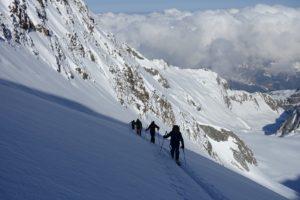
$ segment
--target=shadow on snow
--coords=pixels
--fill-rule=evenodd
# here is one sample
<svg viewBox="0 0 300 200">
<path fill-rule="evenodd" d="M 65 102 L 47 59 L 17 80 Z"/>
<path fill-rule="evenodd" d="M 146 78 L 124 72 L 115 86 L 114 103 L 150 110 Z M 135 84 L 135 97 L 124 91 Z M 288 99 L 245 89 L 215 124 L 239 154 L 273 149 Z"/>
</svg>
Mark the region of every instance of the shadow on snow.
<svg viewBox="0 0 300 200">
<path fill-rule="evenodd" d="M 284 111 L 276 120 L 276 121 L 272 124 L 265 125 L 263 128 L 263 132 L 264 130 L 265 135 L 271 135 L 276 134 L 277 130 L 279 129 L 282 124 L 287 118 L 290 114 L 290 111 Z"/>
<path fill-rule="evenodd" d="M 15 83 L 11 81 L 0 79 L 0 85 L 1 85 L 17 90 L 24 92 L 28 94 L 33 95 L 39 98 L 58 105 L 69 108 L 69 109 L 84 113 L 95 117 L 98 117 L 110 120 L 114 122 L 123 123 L 113 118 L 100 114 L 85 106 L 77 102 L 61 97 L 51 94 L 35 89 L 16 83 Z"/>
<path fill-rule="evenodd" d="M 298 192 L 298 196 L 300 197 L 300 176 L 298 176 L 298 177 L 294 179 L 288 180 L 283 181 L 282 184 Z"/>
</svg>

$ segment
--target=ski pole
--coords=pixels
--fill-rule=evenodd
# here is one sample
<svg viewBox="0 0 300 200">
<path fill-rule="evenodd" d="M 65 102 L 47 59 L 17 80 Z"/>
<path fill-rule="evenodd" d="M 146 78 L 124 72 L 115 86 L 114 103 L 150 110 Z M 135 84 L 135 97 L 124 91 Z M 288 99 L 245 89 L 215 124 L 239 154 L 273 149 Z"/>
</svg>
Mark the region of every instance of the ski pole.
<svg viewBox="0 0 300 200">
<path fill-rule="evenodd" d="M 163 140 L 160 148 L 160 153 L 162 150 L 165 138 L 163 136 Z M 167 131 L 166 131 L 164 136 L 167 135 Z"/>
<path fill-rule="evenodd" d="M 160 135 L 159 132 L 156 132 L 156 136 L 158 144 L 160 145 L 162 142 L 160 139 Z"/>
<path fill-rule="evenodd" d="M 184 157 L 185 165 L 186 167 L 186 158 L 184 148 L 183 150 L 182 148 Z"/>
<path fill-rule="evenodd" d="M 144 132 L 143 130 L 145 136 L 144 137 L 145 140 L 148 140 L 147 135 L 147 133 L 145 129 L 144 128 Z"/>
</svg>

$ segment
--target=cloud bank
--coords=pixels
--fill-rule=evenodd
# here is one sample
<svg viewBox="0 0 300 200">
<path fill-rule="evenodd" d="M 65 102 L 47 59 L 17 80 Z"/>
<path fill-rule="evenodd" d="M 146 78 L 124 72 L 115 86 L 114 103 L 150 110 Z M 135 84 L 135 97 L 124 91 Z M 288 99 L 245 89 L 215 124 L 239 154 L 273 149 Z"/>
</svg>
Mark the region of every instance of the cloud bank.
<svg viewBox="0 0 300 200">
<path fill-rule="evenodd" d="M 241 9 L 213 10 L 190 12 L 181 11 L 174 9 L 167 10 L 161 13 L 151 13 L 146 15 L 130 14 L 119 14 L 107 13 L 99 15 L 98 22 L 99 26 L 114 33 L 118 38 L 127 42 L 145 55 L 151 58 L 161 58 L 174 65 L 182 67 L 191 68 L 208 67 L 220 73 L 226 77 L 234 76 L 239 70 L 244 68 L 257 69 L 263 69 L 272 74 L 276 74 L 281 72 L 290 73 L 300 72 L 300 8 L 293 8 L 280 6 L 257 5 L 254 7 L 249 7 Z"/>
</svg>

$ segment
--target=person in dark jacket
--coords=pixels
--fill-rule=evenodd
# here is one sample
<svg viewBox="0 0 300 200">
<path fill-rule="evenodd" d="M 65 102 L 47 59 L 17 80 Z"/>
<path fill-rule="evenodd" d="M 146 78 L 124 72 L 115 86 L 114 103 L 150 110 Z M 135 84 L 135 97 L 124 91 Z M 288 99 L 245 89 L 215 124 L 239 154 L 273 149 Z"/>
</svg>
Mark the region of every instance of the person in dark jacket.
<svg viewBox="0 0 300 200">
<path fill-rule="evenodd" d="M 166 138 L 171 137 L 170 142 L 171 150 L 170 152 L 173 159 L 175 153 L 175 159 L 178 164 L 179 162 L 179 151 L 180 141 L 181 143 L 181 148 L 184 149 L 184 143 L 182 135 L 180 131 L 180 129 L 178 125 L 174 125 L 172 131 L 168 134 L 163 137 Z"/>
<path fill-rule="evenodd" d="M 154 121 L 151 122 L 151 123 L 145 131 L 148 131 L 150 128 L 151 142 L 151 143 L 155 143 L 155 132 L 157 128 L 159 131 L 160 127 L 156 125 Z"/>
<path fill-rule="evenodd" d="M 134 130 L 135 128 L 135 121 L 133 119 L 131 122 L 132 129 Z"/>
<path fill-rule="evenodd" d="M 136 133 L 140 136 L 141 136 L 142 124 L 142 123 L 138 118 L 135 123 L 136 131 Z"/>
</svg>

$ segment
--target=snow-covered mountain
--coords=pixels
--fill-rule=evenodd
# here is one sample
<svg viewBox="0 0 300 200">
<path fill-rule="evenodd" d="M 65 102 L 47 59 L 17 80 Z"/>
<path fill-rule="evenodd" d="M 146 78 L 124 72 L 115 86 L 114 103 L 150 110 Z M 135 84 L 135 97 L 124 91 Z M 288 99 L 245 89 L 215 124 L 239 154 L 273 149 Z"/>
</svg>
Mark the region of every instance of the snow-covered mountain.
<svg viewBox="0 0 300 200">
<path fill-rule="evenodd" d="M 96 117 L 100 114 L 124 122 L 128 122 L 139 116 L 145 124 L 155 119 L 161 126 L 162 132 L 169 131 L 173 124 L 177 124 L 181 127 L 188 149 L 198 154 L 212 158 L 221 164 L 238 171 L 255 179 L 258 161 L 252 151 L 238 135 L 243 131 L 261 130 L 263 126 L 275 120 L 283 111 L 269 95 L 258 93 L 251 94 L 243 91 L 236 91 L 229 89 L 227 82 L 215 73 L 205 69 L 182 69 L 169 65 L 161 60 L 149 60 L 125 43 L 121 43 L 115 39 L 113 35 L 100 30 L 95 24 L 92 14 L 82 0 L 67 1 L 63 0 L 6 0 L 0 2 L 0 57 L 1 71 L 0 76 L 1 86 L 20 90 L 31 94 L 43 100 L 59 102 L 59 106 L 66 106 L 89 115 Z M 260 178 L 257 178 L 266 186 L 284 195 L 290 194 L 289 190 Z M 59 125 L 71 123 L 69 119 L 61 117 Z M 106 120 L 100 126 L 105 126 Z M 52 129 L 58 131 L 56 127 Z M 62 101 L 66 99 L 71 101 Z"/>
<path fill-rule="evenodd" d="M 256 161 L 251 151 L 234 133 L 227 131 L 236 128 L 242 128 L 251 129 L 264 124 L 251 124 L 251 117 L 261 115 L 275 117 L 280 111 L 276 104 L 269 96 L 261 94 L 249 94 L 245 92 L 233 91 L 228 89 L 227 82 L 211 71 L 199 70 L 184 70 L 170 66 L 159 60 L 150 61 L 124 43 L 118 43 L 113 36 L 95 28 L 94 20 L 83 1 L 5 1 L 1 6 L 2 11 L 1 18 L 2 26 L 1 39 L 16 47 L 24 47 L 68 79 L 72 84 L 76 84 L 76 79 L 82 79 L 93 88 L 101 87 L 109 93 L 112 99 L 117 100 L 122 105 L 148 121 L 154 118 L 161 121 L 167 126 L 178 123 L 188 137 L 211 155 L 222 163 L 232 163 L 242 169 L 249 170 L 249 165 L 255 165 Z M 231 159 L 226 161 L 222 159 L 221 152 L 217 152 L 218 143 L 213 141 L 233 141 L 228 147 L 232 155 Z M 206 125 L 215 126 L 208 129 Z M 224 135 L 221 139 L 216 137 Z"/>
</svg>

